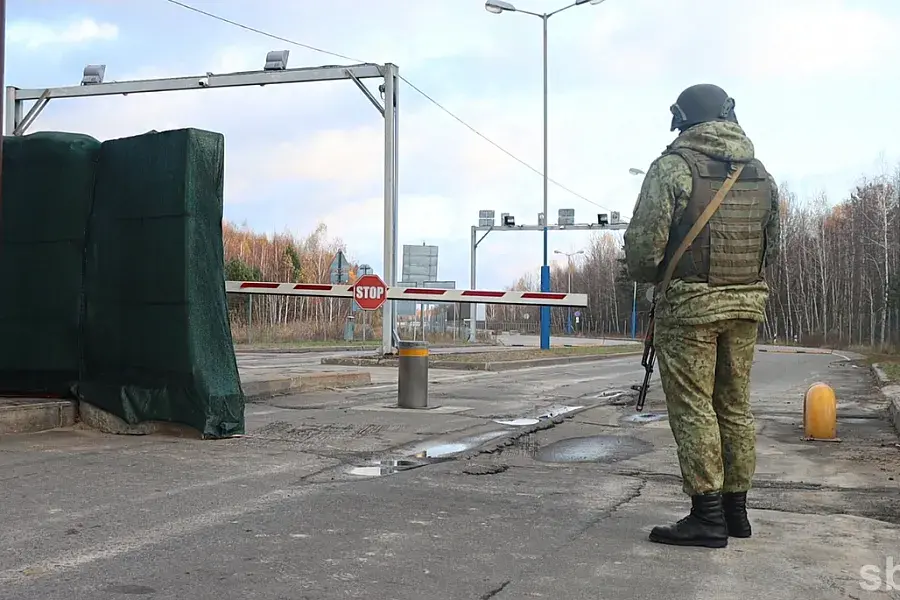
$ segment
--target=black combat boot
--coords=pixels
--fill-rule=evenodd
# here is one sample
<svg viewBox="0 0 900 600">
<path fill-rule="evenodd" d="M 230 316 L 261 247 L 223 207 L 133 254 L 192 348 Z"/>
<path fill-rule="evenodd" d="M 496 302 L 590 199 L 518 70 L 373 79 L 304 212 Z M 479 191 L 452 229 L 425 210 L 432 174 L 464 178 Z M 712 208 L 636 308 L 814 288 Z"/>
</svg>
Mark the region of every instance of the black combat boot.
<svg viewBox="0 0 900 600">
<path fill-rule="evenodd" d="M 723 508 L 729 536 L 739 538 L 747 538 L 751 537 L 752 532 L 746 509 L 746 492 L 723 493 Z"/>
<path fill-rule="evenodd" d="M 728 543 L 728 533 L 723 510 L 721 493 L 711 493 L 692 497 L 692 508 L 689 515 L 672 525 L 654 527 L 650 534 L 650 540 L 657 543 L 685 546 L 702 546 L 714 548 L 726 547 Z"/>
</svg>

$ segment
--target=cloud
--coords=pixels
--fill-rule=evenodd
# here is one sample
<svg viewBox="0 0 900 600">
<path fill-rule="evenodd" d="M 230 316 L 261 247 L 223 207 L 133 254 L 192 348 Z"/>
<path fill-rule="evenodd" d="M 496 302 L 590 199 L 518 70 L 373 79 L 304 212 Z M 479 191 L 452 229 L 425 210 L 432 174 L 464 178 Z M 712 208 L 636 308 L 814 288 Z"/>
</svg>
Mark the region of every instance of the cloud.
<svg viewBox="0 0 900 600">
<path fill-rule="evenodd" d="M 74 45 L 97 41 L 112 41 L 118 39 L 119 29 L 115 24 L 98 21 L 88 18 L 64 23 L 51 24 L 44 22 L 25 20 L 21 20 L 10 23 L 7 33 L 7 43 L 32 50 L 49 46 L 66 45 Z"/>
<path fill-rule="evenodd" d="M 768 43 L 752 50 L 754 59 L 748 65 L 753 76 L 808 77 L 828 76 L 838 71 L 855 75 L 876 71 L 886 64 L 900 49 L 896 34 L 897 22 L 871 11 L 835 1 L 818 1 L 813 4 L 800 2 L 800 6 L 785 4 L 777 14 L 751 20 L 746 29 L 759 31 L 767 30 Z"/>
<path fill-rule="evenodd" d="M 794 82 L 833 77 L 837 72 L 843 77 L 874 73 L 890 65 L 900 48 L 900 41 L 895 34 L 900 22 L 896 15 L 884 14 L 892 8 L 888 2 L 880 12 L 846 0 L 793 0 L 789 2 L 755 2 L 749 11 L 745 3 L 714 0 L 681 0 L 677 2 L 661 2 L 657 0 L 629 0 L 629 7 L 605 8 L 602 19 L 610 15 L 617 26 L 607 25 L 603 36 L 592 38 L 588 43 L 597 59 L 595 69 L 612 75 L 621 81 L 642 81 L 651 76 L 669 79 L 694 78 L 703 79 L 717 73 L 721 78 L 735 80 L 751 78 Z"/>
<path fill-rule="evenodd" d="M 788 4 L 758 2 L 749 14 L 737 4 L 706 0 L 624 0 L 574 9 L 552 19 L 550 31 L 549 175 L 603 208 L 549 184 L 550 222 L 560 208 L 575 208 L 577 221 L 594 221 L 598 212 L 616 210 L 629 217 L 641 180 L 627 173 L 630 166 L 645 169 L 670 140 L 668 107 L 683 88 L 699 81 L 719 82 L 737 99 L 739 115 L 767 166 L 781 180 L 838 189 L 856 164 L 862 170 L 882 149 L 890 156 L 900 155 L 900 147 L 892 134 L 900 125 L 892 109 L 900 100 L 899 87 L 876 74 L 891 59 L 893 17 L 835 1 L 795 0 Z M 378 269 L 381 262 L 383 199 L 383 120 L 351 82 L 323 83 L 52 101 L 34 128 L 78 130 L 102 139 L 188 126 L 221 131 L 226 137 L 226 217 L 266 231 L 287 229 L 305 235 L 321 220 L 349 245 L 351 253 Z M 388 16 L 374 3 L 338 0 L 328 3 L 293 3 L 272 23 L 248 10 L 242 19 L 243 3 L 220 0 L 227 9 L 197 1 L 203 8 L 317 45 L 328 31 L 330 48 L 350 56 L 398 63 L 401 73 L 474 128 L 535 168 L 542 168 L 542 133 L 540 20 L 514 15 L 492 16 L 483 11 L 483 0 L 396 1 L 399 7 Z M 442 277 L 468 286 L 470 231 L 481 208 L 514 214 L 518 223 L 535 223 L 543 202 L 542 178 L 480 137 L 402 83 L 400 99 L 400 244 L 440 244 Z M 173 59 L 156 64 L 121 58 L 133 71 L 106 75 L 119 79 L 257 70 L 267 51 L 285 44 L 185 14 L 167 33 L 174 40 L 182 29 L 230 34 L 192 37 Z M 479 286 L 504 286 L 525 271 L 537 274 L 543 244 L 540 233 L 493 233 L 478 247 Z M 590 234 L 551 232 L 551 250 L 573 251 L 585 246 Z M 867 77 L 879 84 L 879 93 L 866 100 L 872 119 L 856 110 L 845 119 L 847 108 L 861 101 L 858 81 Z M 291 66 L 338 62 L 306 50 L 291 48 Z"/>
</svg>

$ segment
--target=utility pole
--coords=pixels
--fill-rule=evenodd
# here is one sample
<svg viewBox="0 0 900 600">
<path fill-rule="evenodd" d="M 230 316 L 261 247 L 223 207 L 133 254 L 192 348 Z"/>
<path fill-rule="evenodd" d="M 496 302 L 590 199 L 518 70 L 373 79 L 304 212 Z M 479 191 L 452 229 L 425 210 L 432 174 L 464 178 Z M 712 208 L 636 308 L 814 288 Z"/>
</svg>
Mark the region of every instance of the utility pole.
<svg viewBox="0 0 900 600">
<path fill-rule="evenodd" d="M 632 339 L 636 339 L 636 307 L 637 287 L 637 283 L 635 280 L 633 291 L 633 305 L 631 323 L 631 335 Z"/>
<path fill-rule="evenodd" d="M 573 256 L 585 254 L 583 249 L 572 253 L 566 253 L 558 250 L 554 250 L 555 254 L 565 255 L 568 260 L 568 284 L 567 293 L 571 293 L 572 281 L 572 275 L 574 264 L 572 258 Z M 567 332 L 572 333 L 573 331 L 571 306 L 567 310 Z"/>
<path fill-rule="evenodd" d="M 548 251 L 548 161 L 548 22 L 550 17 L 575 6 L 586 4 L 596 5 L 601 3 L 605 0 L 574 0 L 573 3 L 549 13 L 536 13 L 519 9 L 512 4 L 503 0 L 487 0 L 484 7 L 489 13 L 500 14 L 504 12 L 516 12 L 541 18 L 543 27 L 543 154 L 543 224 L 543 261 L 541 269 L 541 292 L 550 292 L 550 272 Z M 541 306 L 540 311 L 541 331 L 541 349 L 550 349 L 550 318 L 551 314 L 549 306 Z"/>
<path fill-rule="evenodd" d="M 631 335 L 632 339 L 636 339 L 636 308 L 637 288 L 637 284 L 636 280 L 633 284 L 633 301 L 631 323 Z M 634 176 L 646 175 L 644 170 L 637 168 L 630 168 L 629 173 Z"/>
</svg>

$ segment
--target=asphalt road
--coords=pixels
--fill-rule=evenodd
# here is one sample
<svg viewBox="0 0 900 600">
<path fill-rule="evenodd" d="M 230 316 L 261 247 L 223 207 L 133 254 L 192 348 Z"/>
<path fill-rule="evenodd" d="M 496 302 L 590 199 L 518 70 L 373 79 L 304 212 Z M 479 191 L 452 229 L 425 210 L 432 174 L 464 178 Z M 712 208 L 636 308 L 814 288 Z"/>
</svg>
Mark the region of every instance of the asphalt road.
<svg viewBox="0 0 900 600">
<path fill-rule="evenodd" d="M 750 501 L 755 536 L 718 551 L 653 545 L 645 539 L 651 526 L 683 516 L 685 508 L 671 436 L 657 388 L 652 392 L 645 416 L 635 420 L 633 409 L 602 398 L 637 381 L 642 372 L 635 357 L 495 374 L 433 372 L 430 412 L 389 408 L 397 392 L 387 381 L 364 389 L 291 396 L 248 406 L 248 437 L 224 441 L 105 436 L 79 430 L 0 438 L 0 598 L 5 600 L 158 599 L 278 599 L 517 600 L 523 598 L 705 600 L 899 598 L 900 591 L 869 591 L 861 586 L 860 569 L 900 563 L 900 450 L 883 417 L 868 371 L 829 355 L 760 354 L 754 374 L 754 403 L 759 425 L 759 477 Z M 840 443 L 802 442 L 799 428 L 803 390 L 819 379 L 834 384 L 840 399 Z M 584 407 L 557 426 L 528 433 L 529 428 L 497 422 Z M 489 453 L 447 454 L 484 442 L 488 448 L 516 432 L 522 435 Z M 395 472 L 386 466 L 399 458 L 416 468 Z"/>
<path fill-rule="evenodd" d="M 551 347 L 571 346 L 616 345 L 636 343 L 634 340 L 626 339 L 603 338 L 551 336 L 550 343 Z M 540 336 L 536 335 L 508 334 L 498 336 L 499 343 L 505 346 L 519 345 L 529 347 L 540 347 Z M 641 339 L 636 341 L 640 343 Z"/>
</svg>

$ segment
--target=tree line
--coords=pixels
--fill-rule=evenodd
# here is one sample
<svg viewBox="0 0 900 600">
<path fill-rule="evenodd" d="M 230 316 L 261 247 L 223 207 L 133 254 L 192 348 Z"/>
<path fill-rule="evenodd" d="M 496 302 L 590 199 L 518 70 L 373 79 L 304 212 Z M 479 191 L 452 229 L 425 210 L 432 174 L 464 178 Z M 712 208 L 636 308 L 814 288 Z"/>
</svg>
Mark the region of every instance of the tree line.
<svg viewBox="0 0 900 600">
<path fill-rule="evenodd" d="M 765 273 L 771 289 L 765 322 L 760 326 L 760 340 L 842 348 L 857 346 L 900 349 L 900 205 L 898 201 L 898 175 L 863 179 L 845 199 L 834 204 L 823 195 L 802 201 L 786 186 L 779 187 L 781 234 L 777 261 Z M 551 288 L 566 291 L 571 277 L 571 291 L 588 294 L 588 307 L 575 310 L 553 308 L 550 323 L 555 334 L 570 332 L 596 336 L 631 336 L 633 303 L 636 307 L 635 333 L 639 338 L 646 332 L 650 304 L 645 296 L 646 286 L 633 284 L 625 267 L 621 233 L 594 234 L 581 254 L 573 257 L 569 266 L 554 265 L 551 270 Z M 225 223 L 223 229 L 227 280 L 329 283 L 329 266 L 337 251 L 348 252 L 341 240 L 330 238 L 323 223 L 305 237 L 287 233 L 268 235 L 252 231 L 249 227 Z M 231 294 L 228 304 L 236 340 L 249 339 L 249 329 L 267 331 L 275 339 L 341 339 L 351 303 L 342 299 Z M 518 330 L 535 333 L 539 326 L 539 307 L 487 305 L 487 328 L 497 331 Z M 538 270 L 521 277 L 507 289 L 539 290 Z M 380 333 L 380 311 L 366 315 L 369 336 Z"/>
<path fill-rule="evenodd" d="M 807 201 L 801 201 L 786 185 L 779 190 L 781 234 L 777 261 L 767 268 L 766 277 L 771 290 L 765 321 L 760 328 L 760 340 L 839 348 L 865 346 L 884 350 L 900 348 L 900 205 L 898 201 L 899 175 L 863 179 L 846 199 L 832 205 L 823 193 Z M 621 237 L 607 233 L 595 236 L 572 264 L 572 292 L 587 293 L 590 300 L 575 328 L 594 335 L 630 335 L 634 285 L 625 268 Z M 497 306 L 490 315 L 496 326 L 510 328 L 517 326 L 533 327 L 537 320 L 537 310 Z M 651 304 L 645 298 L 645 286 L 637 286 L 637 333 L 642 336 Z M 552 289 L 567 289 L 567 268 L 556 267 L 552 273 Z M 509 289 L 539 289 L 536 277 L 527 274 L 514 283 Z M 564 328 L 567 312 L 554 309 L 553 328 L 560 330 Z"/>
<path fill-rule="evenodd" d="M 326 225 L 320 224 L 308 236 L 296 236 L 290 233 L 268 235 L 254 231 L 245 225 L 239 226 L 227 222 L 223 224 L 223 237 L 226 280 L 319 283 L 329 283 L 331 262 L 338 251 L 347 251 L 340 239 L 329 238 Z M 253 341 L 254 332 L 258 341 L 319 340 L 341 339 L 344 327 L 350 308 L 350 300 L 331 298 L 230 294 L 228 300 L 229 312 L 234 339 L 239 342 Z M 378 323 L 377 313 L 369 317 L 369 327 Z"/>
</svg>

